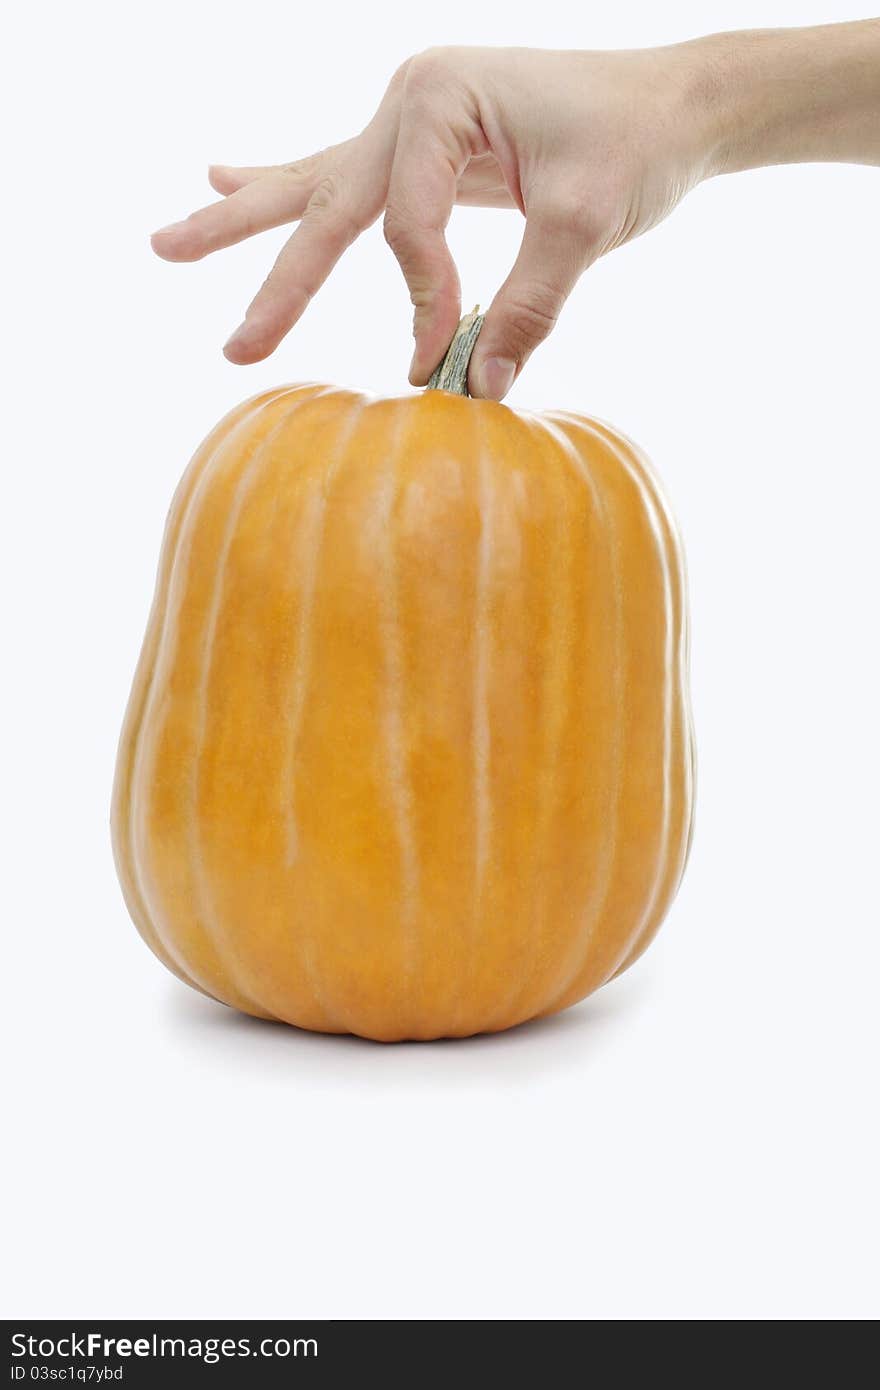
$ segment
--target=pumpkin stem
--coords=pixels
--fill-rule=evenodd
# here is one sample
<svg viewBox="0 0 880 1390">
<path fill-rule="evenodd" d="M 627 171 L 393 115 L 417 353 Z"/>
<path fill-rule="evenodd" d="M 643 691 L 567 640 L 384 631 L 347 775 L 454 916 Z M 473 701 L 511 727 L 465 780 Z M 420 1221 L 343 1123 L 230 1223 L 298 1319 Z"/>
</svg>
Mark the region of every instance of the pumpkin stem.
<svg viewBox="0 0 880 1390">
<path fill-rule="evenodd" d="M 472 312 L 462 318 L 445 356 L 428 381 L 427 389 L 439 389 L 468 397 L 467 378 L 470 358 L 484 320 L 477 305 Z"/>
</svg>

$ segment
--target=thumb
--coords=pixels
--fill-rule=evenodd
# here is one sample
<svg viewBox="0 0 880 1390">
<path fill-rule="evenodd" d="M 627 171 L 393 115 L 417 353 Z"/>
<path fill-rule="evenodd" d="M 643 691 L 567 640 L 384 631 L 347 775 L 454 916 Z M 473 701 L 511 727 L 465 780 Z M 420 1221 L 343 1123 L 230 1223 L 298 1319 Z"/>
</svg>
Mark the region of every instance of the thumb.
<svg viewBox="0 0 880 1390">
<path fill-rule="evenodd" d="M 582 272 L 595 257 L 577 233 L 570 219 L 537 210 L 529 214 L 520 250 L 511 272 L 499 290 L 488 311 L 470 363 L 469 389 L 472 396 L 500 400 L 506 395 L 530 354 L 551 332 L 566 300 Z"/>
</svg>

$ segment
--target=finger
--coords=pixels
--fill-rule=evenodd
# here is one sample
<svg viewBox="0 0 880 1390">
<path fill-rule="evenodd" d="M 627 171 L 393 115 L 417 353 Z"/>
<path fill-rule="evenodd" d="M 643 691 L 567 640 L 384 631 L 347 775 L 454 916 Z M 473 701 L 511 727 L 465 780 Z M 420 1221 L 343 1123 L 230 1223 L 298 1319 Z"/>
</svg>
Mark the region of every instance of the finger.
<svg viewBox="0 0 880 1390">
<path fill-rule="evenodd" d="M 244 185 L 223 200 L 201 209 L 182 221 L 159 230 L 150 238 L 154 251 L 164 259 L 176 262 L 196 261 L 211 253 L 235 244 L 257 233 L 293 220 L 301 216 L 315 187 L 316 174 L 306 177 L 294 175 L 280 168 Z"/>
<path fill-rule="evenodd" d="M 448 89 L 414 60 L 406 77 L 398 136 L 389 183 L 384 234 L 402 269 L 415 310 L 414 323 L 415 349 L 408 379 L 415 385 L 424 385 L 451 342 L 459 320 L 461 296 L 458 273 L 445 239 L 445 230 L 456 198 L 459 178 L 467 164 L 470 152 L 462 133 L 453 127 L 464 124 L 456 106 L 449 109 Z"/>
<path fill-rule="evenodd" d="M 346 198 L 322 188 L 309 204 L 298 227 L 281 252 L 269 276 L 248 309 L 245 319 L 224 347 L 224 353 L 231 362 L 241 365 L 257 362 L 270 355 L 302 314 L 345 250 L 377 215 L 378 210 L 348 202 Z"/>
<path fill-rule="evenodd" d="M 216 191 L 224 195 L 229 195 L 245 185 L 274 172 L 278 172 L 279 166 L 238 166 L 210 165 L 208 172 L 209 183 Z"/>
<path fill-rule="evenodd" d="M 300 181 L 306 186 L 314 187 L 329 163 L 339 156 L 342 146 L 334 146 L 302 159 L 278 165 L 260 166 L 238 166 L 210 165 L 208 172 L 209 181 L 216 191 L 227 195 L 250 183 L 268 176 L 282 174 Z"/>
<path fill-rule="evenodd" d="M 504 397 L 530 354 L 551 331 L 567 298 L 582 272 L 595 257 L 590 237 L 583 233 L 580 209 L 570 211 L 535 211 L 528 216 L 521 247 L 514 265 L 488 311 L 470 363 L 469 390 L 475 396 L 498 400 Z"/>
</svg>

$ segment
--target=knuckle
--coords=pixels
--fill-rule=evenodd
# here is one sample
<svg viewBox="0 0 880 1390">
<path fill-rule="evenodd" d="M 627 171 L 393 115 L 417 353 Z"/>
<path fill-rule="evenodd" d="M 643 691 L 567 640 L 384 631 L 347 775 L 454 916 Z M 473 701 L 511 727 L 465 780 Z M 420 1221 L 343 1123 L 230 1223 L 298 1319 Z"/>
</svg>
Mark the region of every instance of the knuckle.
<svg viewBox="0 0 880 1390">
<path fill-rule="evenodd" d="M 441 298 L 440 292 L 436 286 L 427 282 L 420 277 L 412 278 L 409 285 L 410 300 L 415 312 L 415 320 L 417 324 L 425 318 L 430 317 Z"/>
<path fill-rule="evenodd" d="M 409 57 L 396 68 L 388 85 L 388 90 L 397 92 L 403 87 L 410 64 L 413 57 Z"/>
<path fill-rule="evenodd" d="M 407 63 L 403 86 L 403 103 L 406 110 L 415 115 L 426 115 L 437 110 L 438 101 L 460 86 L 462 67 L 458 51 L 453 48 L 432 48 L 414 56 Z"/>
<path fill-rule="evenodd" d="M 594 196 L 584 210 L 579 226 L 579 233 L 581 241 L 592 250 L 597 251 L 607 247 L 616 237 L 621 221 L 621 201 L 614 193 L 610 192 Z"/>
<path fill-rule="evenodd" d="M 354 240 L 362 229 L 362 222 L 350 201 L 345 179 L 338 171 L 327 174 L 318 182 L 309 199 L 305 215 L 311 220 L 320 219 L 334 235 L 347 241 Z"/>
<path fill-rule="evenodd" d="M 435 90 L 439 82 L 448 75 L 450 67 L 450 51 L 440 47 L 431 47 L 413 56 L 406 65 L 405 85 L 408 93 Z"/>
<path fill-rule="evenodd" d="M 414 302 L 422 302 L 457 294 L 457 273 L 446 246 L 442 233 L 421 223 L 407 210 L 392 202 L 387 206 L 383 224 L 384 237 L 403 271 Z"/>
<path fill-rule="evenodd" d="M 311 155 L 282 165 L 280 170 L 285 174 L 301 180 L 312 177 L 317 170 L 319 159 L 318 155 Z"/>
<path fill-rule="evenodd" d="M 278 295 L 286 283 L 286 277 L 281 266 L 276 262 L 266 275 L 257 294 L 251 303 L 248 313 L 252 314 L 256 311 L 259 319 L 259 310 Z"/>
<path fill-rule="evenodd" d="M 605 237 L 609 221 L 601 207 L 593 206 L 582 206 L 575 217 L 573 225 L 573 235 L 578 245 L 585 248 L 591 248 L 601 243 Z"/>
<path fill-rule="evenodd" d="M 314 297 L 320 287 L 320 282 L 300 272 L 294 275 L 287 268 L 276 263 L 266 277 L 249 310 L 249 316 L 253 318 L 256 325 L 255 332 L 257 336 L 270 336 L 279 313 L 285 311 L 293 317 L 298 318 Z"/>
<path fill-rule="evenodd" d="M 517 359 L 546 338 L 556 324 L 558 317 L 558 307 L 556 296 L 546 287 L 536 285 L 520 293 L 506 303 L 504 317 L 505 335 Z"/>
<path fill-rule="evenodd" d="M 603 224 L 603 210 L 592 197 L 567 195 L 556 199 L 547 212 L 546 217 L 549 227 L 559 234 L 575 239 L 580 242 L 591 242 L 598 235 Z"/>
<path fill-rule="evenodd" d="M 318 213 L 328 213 L 334 211 L 343 200 L 344 188 L 344 181 L 337 171 L 325 173 L 316 184 L 309 198 L 308 205 L 308 211 L 313 214 Z"/>
<path fill-rule="evenodd" d="M 410 253 L 413 245 L 413 231 L 409 221 L 400 210 L 392 206 L 387 206 L 383 222 L 383 234 L 386 242 L 397 257 L 404 257 Z"/>
</svg>

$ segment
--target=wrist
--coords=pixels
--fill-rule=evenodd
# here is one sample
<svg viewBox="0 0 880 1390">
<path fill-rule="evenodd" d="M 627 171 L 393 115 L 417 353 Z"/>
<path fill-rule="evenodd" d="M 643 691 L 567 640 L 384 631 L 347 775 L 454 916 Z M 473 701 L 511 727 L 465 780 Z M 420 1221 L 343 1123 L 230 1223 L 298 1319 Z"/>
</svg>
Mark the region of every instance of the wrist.
<svg viewBox="0 0 880 1390">
<path fill-rule="evenodd" d="M 704 179 L 732 170 L 739 156 L 745 122 L 742 109 L 744 79 L 739 63 L 739 44 L 742 34 L 732 33 L 705 36 L 675 47 L 682 74 L 683 119 L 691 132 L 696 163 Z"/>
</svg>

